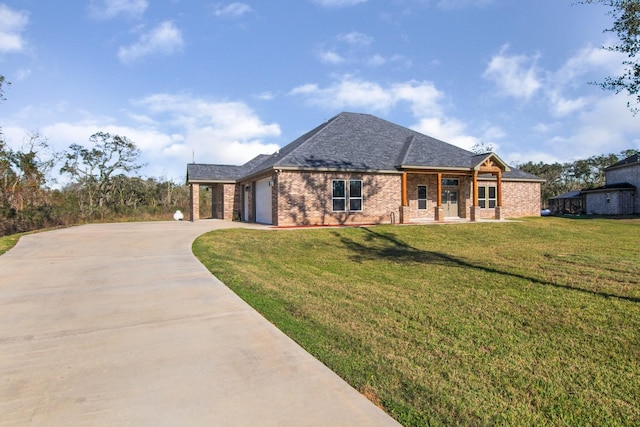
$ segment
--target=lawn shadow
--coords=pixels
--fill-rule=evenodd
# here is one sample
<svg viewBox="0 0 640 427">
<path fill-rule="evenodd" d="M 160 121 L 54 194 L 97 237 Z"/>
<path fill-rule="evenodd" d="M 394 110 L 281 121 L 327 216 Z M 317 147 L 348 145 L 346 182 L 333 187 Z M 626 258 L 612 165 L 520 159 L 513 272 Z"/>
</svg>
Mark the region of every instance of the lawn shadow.
<svg viewBox="0 0 640 427">
<path fill-rule="evenodd" d="M 367 227 L 359 228 L 368 232 L 364 244 L 348 238 L 336 231 L 332 233 L 338 237 L 343 245 L 354 253 L 350 258 L 355 262 L 360 263 L 364 261 L 389 260 L 404 262 L 412 262 L 426 264 L 433 264 L 478 270 L 494 274 L 498 274 L 528 281 L 542 285 L 575 291 L 606 298 L 614 298 L 634 302 L 640 302 L 640 298 L 590 290 L 564 284 L 556 283 L 520 274 L 475 264 L 462 259 L 441 252 L 429 251 L 417 248 L 399 239 L 392 233 L 382 233 Z"/>
</svg>

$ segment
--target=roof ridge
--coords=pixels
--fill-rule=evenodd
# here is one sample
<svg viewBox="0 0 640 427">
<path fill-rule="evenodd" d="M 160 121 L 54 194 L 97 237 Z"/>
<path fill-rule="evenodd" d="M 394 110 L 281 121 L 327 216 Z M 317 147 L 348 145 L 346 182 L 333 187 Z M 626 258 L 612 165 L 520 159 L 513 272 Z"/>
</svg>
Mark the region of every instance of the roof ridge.
<svg viewBox="0 0 640 427">
<path fill-rule="evenodd" d="M 398 166 L 405 164 L 407 153 L 408 153 L 410 148 L 415 141 L 416 137 L 415 134 L 411 134 L 411 135 L 407 137 L 399 155 L 398 164 Z"/>
</svg>

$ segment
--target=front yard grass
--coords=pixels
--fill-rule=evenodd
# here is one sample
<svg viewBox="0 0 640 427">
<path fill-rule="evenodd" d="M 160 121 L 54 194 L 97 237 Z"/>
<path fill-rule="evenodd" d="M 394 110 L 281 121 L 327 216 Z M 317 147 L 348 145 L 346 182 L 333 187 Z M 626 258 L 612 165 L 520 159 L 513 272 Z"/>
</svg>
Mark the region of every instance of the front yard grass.
<svg viewBox="0 0 640 427">
<path fill-rule="evenodd" d="M 303 347 L 404 425 L 640 425 L 640 220 L 533 218 L 521 222 L 461 224 L 438 226 L 385 226 L 264 231 L 252 230 L 218 230 L 200 237 L 194 244 L 194 252 L 212 273 Z"/>
</svg>

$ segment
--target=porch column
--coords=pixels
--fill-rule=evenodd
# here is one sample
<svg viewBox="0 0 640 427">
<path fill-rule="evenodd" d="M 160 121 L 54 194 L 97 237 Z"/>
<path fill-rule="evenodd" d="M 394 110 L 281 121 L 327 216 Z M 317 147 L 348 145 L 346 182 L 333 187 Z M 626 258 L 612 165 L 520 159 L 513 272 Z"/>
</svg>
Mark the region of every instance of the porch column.
<svg viewBox="0 0 640 427">
<path fill-rule="evenodd" d="M 190 217 L 191 221 L 195 221 L 199 220 L 199 196 L 200 188 L 199 184 L 195 184 L 191 183 L 190 186 Z"/>
<path fill-rule="evenodd" d="M 407 188 L 407 172 L 403 172 L 402 177 L 401 184 L 402 182 L 401 189 L 402 193 L 401 196 L 400 219 L 400 223 L 410 223 L 410 213 L 408 201 Z"/>
<path fill-rule="evenodd" d="M 472 188 L 472 205 L 470 213 L 470 221 L 477 221 L 479 218 L 479 212 L 478 189 L 478 171 L 474 169 L 473 173 Z"/>
<path fill-rule="evenodd" d="M 496 197 L 497 201 L 496 199 L 495 219 L 500 220 L 505 219 L 502 210 L 502 171 L 498 171 L 496 175 L 497 180 L 496 193 L 497 191 Z"/>
<path fill-rule="evenodd" d="M 440 222 L 444 222 L 444 210 L 442 206 L 442 173 L 437 173 L 437 205 L 435 209 L 435 220 Z"/>
</svg>

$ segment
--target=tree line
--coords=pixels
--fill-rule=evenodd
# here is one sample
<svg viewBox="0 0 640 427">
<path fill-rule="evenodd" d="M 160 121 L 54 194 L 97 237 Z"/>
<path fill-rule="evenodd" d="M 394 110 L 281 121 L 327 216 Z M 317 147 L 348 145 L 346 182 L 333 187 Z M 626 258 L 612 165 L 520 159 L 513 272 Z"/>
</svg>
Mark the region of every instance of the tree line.
<svg viewBox="0 0 640 427">
<path fill-rule="evenodd" d="M 516 165 L 516 167 L 522 170 L 533 174 L 546 180 L 541 187 L 542 204 L 546 206 L 548 199 L 555 196 L 572 191 L 594 188 L 605 185 L 605 176 L 604 169 L 626 158 L 639 153 L 639 151 L 634 149 L 629 149 L 617 154 L 605 154 L 592 156 L 586 159 L 582 159 L 564 163 L 555 163 L 549 164 L 542 162 L 529 162 Z"/>
<path fill-rule="evenodd" d="M 62 152 L 55 152 L 45 138 L 38 134 L 28 135 L 21 148 L 17 149 L 8 146 L 0 129 L 0 236 L 42 228 L 96 221 L 169 218 L 176 209 L 185 210 L 189 205 L 189 192 L 186 185 L 163 179 L 140 177 L 139 172 L 144 165 L 140 160 L 140 151 L 134 142 L 123 136 L 100 132 L 89 137 L 89 148 L 78 144 L 72 144 Z M 56 189 L 57 175 L 68 177 L 68 184 Z M 4 77 L 0 75 L 0 100 L 4 100 L 3 87 Z"/>
</svg>

